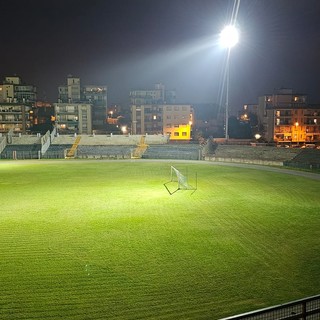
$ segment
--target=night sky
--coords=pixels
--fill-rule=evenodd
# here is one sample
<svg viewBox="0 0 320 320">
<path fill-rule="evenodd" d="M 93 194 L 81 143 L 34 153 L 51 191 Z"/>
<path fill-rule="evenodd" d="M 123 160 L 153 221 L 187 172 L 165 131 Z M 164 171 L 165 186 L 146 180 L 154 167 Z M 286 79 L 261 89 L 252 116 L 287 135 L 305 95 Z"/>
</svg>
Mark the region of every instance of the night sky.
<svg viewBox="0 0 320 320">
<path fill-rule="evenodd" d="M 80 77 L 83 84 L 103 84 L 108 86 L 108 103 L 127 103 L 130 89 L 151 88 L 158 82 L 163 82 L 168 89 L 175 89 L 177 93 L 177 102 L 186 103 L 208 102 L 217 103 L 221 102 L 224 64 L 226 53 L 218 44 L 219 33 L 230 19 L 234 0 L 55 0 L 43 0 L 5 1 L 1 0 L 1 25 L 0 71 L 1 81 L 4 77 L 16 74 L 26 82 L 37 86 L 39 98 L 55 102 L 57 98 L 57 87 L 65 82 L 68 74 Z M 258 96 L 270 93 L 277 87 L 293 88 L 296 92 L 308 94 L 311 102 L 320 102 L 320 0 L 241 0 L 237 23 L 241 32 L 240 43 L 231 50 L 230 71 L 230 105 L 234 111 L 246 103 L 256 103 Z"/>
</svg>

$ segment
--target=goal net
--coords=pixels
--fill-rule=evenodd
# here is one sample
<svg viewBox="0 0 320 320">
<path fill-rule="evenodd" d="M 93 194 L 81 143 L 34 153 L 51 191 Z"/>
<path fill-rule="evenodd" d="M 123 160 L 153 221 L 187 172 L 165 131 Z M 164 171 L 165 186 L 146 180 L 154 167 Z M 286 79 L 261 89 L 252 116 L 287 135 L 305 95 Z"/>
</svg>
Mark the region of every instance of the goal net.
<svg viewBox="0 0 320 320">
<path fill-rule="evenodd" d="M 172 194 L 177 191 L 180 190 L 196 190 L 197 188 L 197 178 L 196 181 L 196 187 L 190 185 L 188 180 L 188 176 L 183 174 L 177 169 L 175 167 L 171 166 L 170 179 L 170 181 L 164 184 L 170 194 Z M 169 184 L 171 188 L 169 190 Z"/>
</svg>

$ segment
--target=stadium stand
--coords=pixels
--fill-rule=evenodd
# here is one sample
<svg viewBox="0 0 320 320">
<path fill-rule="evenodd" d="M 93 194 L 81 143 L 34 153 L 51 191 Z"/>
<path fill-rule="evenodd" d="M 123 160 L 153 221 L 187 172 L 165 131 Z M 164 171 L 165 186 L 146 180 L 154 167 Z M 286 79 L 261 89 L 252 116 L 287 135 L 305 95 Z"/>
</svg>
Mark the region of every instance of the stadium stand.
<svg viewBox="0 0 320 320">
<path fill-rule="evenodd" d="M 1 153 L 1 158 L 4 159 L 36 159 L 40 157 L 39 153 L 41 148 L 41 144 L 26 144 L 22 145 L 18 144 L 9 144 L 11 145 L 7 145 Z"/>
<path fill-rule="evenodd" d="M 146 147 L 141 153 L 141 157 L 145 159 L 165 159 L 198 160 L 251 163 L 255 164 L 287 166 L 292 167 L 311 170 L 320 170 L 320 150 L 312 149 L 287 148 L 262 145 L 243 145 L 222 144 L 212 143 L 212 139 L 198 143 L 169 143 L 169 137 L 165 135 L 83 135 L 80 136 L 74 135 L 60 135 L 55 132 L 48 132 L 46 139 L 38 135 L 34 136 L 30 135 L 0 135 L 0 142 L 3 150 L 0 153 L 0 159 L 38 159 L 42 158 L 51 159 L 66 158 L 68 152 L 73 146 L 77 146 L 74 155 L 75 158 L 97 159 L 128 159 L 134 157 L 136 150 L 140 150 L 138 145 Z M 43 148 L 45 143 L 47 148 Z"/>
<path fill-rule="evenodd" d="M 290 160 L 284 161 L 284 166 L 285 166 L 304 169 L 319 170 L 320 168 L 320 150 L 316 149 L 304 149 L 298 153 L 294 158 Z"/>
<path fill-rule="evenodd" d="M 136 146 L 132 145 L 115 146 L 111 145 L 92 145 L 88 146 L 80 145 L 78 147 L 77 154 L 77 158 L 81 158 L 82 159 L 86 158 L 90 159 L 127 159 L 131 158 L 132 150 L 134 150 Z"/>
<path fill-rule="evenodd" d="M 150 145 L 144 154 L 143 154 L 142 158 L 147 159 L 172 159 L 195 160 L 199 160 L 200 148 L 198 144 L 169 144 L 167 145 Z"/>
<path fill-rule="evenodd" d="M 42 158 L 49 159 L 61 159 L 65 158 L 66 154 L 67 154 L 67 150 L 71 148 L 73 144 L 51 144 L 46 153 L 42 155 Z"/>
<path fill-rule="evenodd" d="M 218 145 L 214 153 L 211 157 L 206 157 L 206 160 L 218 161 L 235 162 L 257 163 L 262 164 L 279 165 L 283 165 L 283 162 L 290 160 L 296 156 L 301 150 L 293 148 L 282 148 L 267 146 L 261 146 L 237 145 Z"/>
</svg>

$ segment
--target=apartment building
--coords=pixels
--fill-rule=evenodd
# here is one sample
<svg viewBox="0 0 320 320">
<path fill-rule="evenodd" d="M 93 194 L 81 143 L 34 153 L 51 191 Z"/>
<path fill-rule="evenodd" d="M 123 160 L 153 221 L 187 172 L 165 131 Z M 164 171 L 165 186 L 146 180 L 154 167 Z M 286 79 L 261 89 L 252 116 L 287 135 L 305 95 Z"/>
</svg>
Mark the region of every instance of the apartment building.
<svg viewBox="0 0 320 320">
<path fill-rule="evenodd" d="M 135 90 L 130 92 L 130 96 L 132 120 L 132 134 L 163 134 L 170 135 L 170 140 L 190 140 L 194 115 L 192 106 L 175 104 L 176 94 L 174 90 L 166 90 L 164 85 L 161 83 L 155 85 L 154 89 L 150 90 Z"/>
<path fill-rule="evenodd" d="M 59 134 L 72 134 L 76 133 L 83 134 L 92 134 L 92 117 L 91 119 L 92 112 L 91 107 L 92 109 L 92 104 L 78 103 L 54 103 L 55 115 L 55 121 L 57 130 Z"/>
<path fill-rule="evenodd" d="M 173 90 L 166 90 L 164 84 L 160 83 L 156 84 L 155 83 L 154 89 L 148 90 L 149 89 L 138 90 L 134 90 L 130 91 L 130 104 L 133 105 L 137 105 L 158 104 L 164 104 L 169 103 L 174 104 L 176 99 L 176 92 Z"/>
<path fill-rule="evenodd" d="M 6 133 L 12 130 L 16 133 L 25 134 L 29 132 L 32 124 L 32 107 L 36 101 L 37 91 L 35 86 L 23 83 L 20 77 L 16 76 L 6 77 L 0 87 L 0 133 Z"/>
<path fill-rule="evenodd" d="M 191 139 L 192 126 L 193 120 L 193 110 L 191 105 L 165 104 L 158 104 L 154 105 L 131 105 L 132 117 L 132 134 L 162 134 L 169 135 L 171 140 L 183 140 L 187 141 Z"/>
<path fill-rule="evenodd" d="M 284 144 L 291 143 L 295 144 L 312 143 L 320 143 L 320 105 L 312 105 L 307 102 L 307 95 L 294 93 L 292 89 L 279 89 L 273 94 L 259 97 L 259 102 L 257 110 L 257 116 L 263 130 L 261 134 L 264 139 L 268 141 L 273 141 L 280 144 Z"/>
<path fill-rule="evenodd" d="M 68 128 L 68 132 L 72 132 L 72 130 L 79 133 L 82 127 L 84 134 L 87 130 L 89 134 L 93 131 L 98 132 L 105 132 L 107 113 L 107 86 L 87 85 L 82 86 L 80 78 L 69 75 L 67 78 L 66 84 L 58 87 L 58 102 L 54 106 L 62 106 L 56 110 L 65 110 L 66 104 L 70 107 L 68 110 L 75 110 L 73 116 L 72 113 L 68 114 L 68 118 L 72 117 L 77 118 L 77 124 L 75 123 L 71 124 L 71 122 L 61 123 L 62 127 L 61 129 Z M 81 113 L 83 113 L 86 107 L 91 113 L 90 117 L 80 117 L 77 110 L 82 110 Z M 59 125 L 59 120 L 64 119 L 64 114 L 60 115 L 56 112 L 56 119 Z M 84 122 L 85 127 L 80 123 L 81 119 L 86 119 L 87 122 L 89 120 L 93 123 L 89 124 Z"/>
</svg>

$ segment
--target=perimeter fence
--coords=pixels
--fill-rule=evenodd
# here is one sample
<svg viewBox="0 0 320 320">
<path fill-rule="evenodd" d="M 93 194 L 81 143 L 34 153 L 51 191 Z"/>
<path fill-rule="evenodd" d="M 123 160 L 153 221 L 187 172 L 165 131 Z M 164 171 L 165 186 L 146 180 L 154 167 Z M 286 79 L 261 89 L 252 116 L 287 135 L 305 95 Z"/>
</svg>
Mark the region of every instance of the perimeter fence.
<svg viewBox="0 0 320 320">
<path fill-rule="evenodd" d="M 271 307 L 263 309 L 230 317 L 222 319 L 220 320 L 320 320 L 320 295 L 314 296 L 284 304 Z"/>
</svg>

